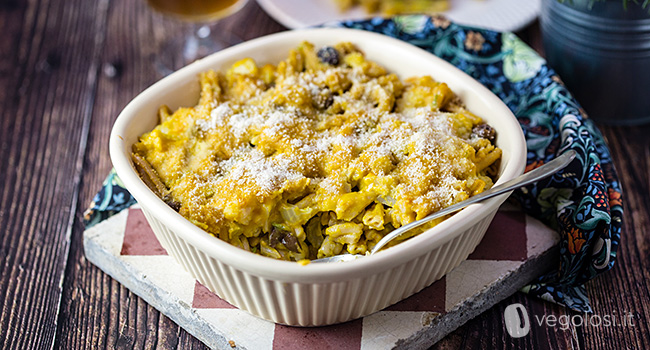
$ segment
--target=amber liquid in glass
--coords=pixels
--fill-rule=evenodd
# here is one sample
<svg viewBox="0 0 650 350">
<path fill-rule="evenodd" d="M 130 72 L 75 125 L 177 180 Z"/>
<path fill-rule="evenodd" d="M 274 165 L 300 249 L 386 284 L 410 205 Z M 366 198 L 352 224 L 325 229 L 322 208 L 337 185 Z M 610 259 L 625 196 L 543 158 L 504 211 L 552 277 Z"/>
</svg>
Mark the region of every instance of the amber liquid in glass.
<svg viewBox="0 0 650 350">
<path fill-rule="evenodd" d="M 175 16 L 182 19 L 190 21 L 209 21 L 221 18 L 226 16 L 237 10 L 239 6 L 235 6 L 241 0 L 148 0 L 149 4 L 156 10 L 163 13 Z"/>
</svg>

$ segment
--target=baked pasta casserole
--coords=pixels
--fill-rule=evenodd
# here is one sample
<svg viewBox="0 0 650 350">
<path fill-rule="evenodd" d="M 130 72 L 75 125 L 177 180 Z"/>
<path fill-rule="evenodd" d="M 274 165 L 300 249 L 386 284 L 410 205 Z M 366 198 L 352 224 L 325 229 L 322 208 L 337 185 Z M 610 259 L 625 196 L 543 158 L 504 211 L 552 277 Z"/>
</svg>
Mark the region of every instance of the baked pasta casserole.
<svg viewBox="0 0 650 350">
<path fill-rule="evenodd" d="M 259 65 L 248 57 L 236 62 L 225 72 L 208 71 L 199 75 L 201 94 L 197 105 L 172 111 L 164 105 L 159 110 L 160 123 L 133 145 L 133 161 L 143 181 L 170 206 L 196 225 L 219 238 L 243 249 L 277 259 L 303 261 L 347 252 L 365 254 L 388 232 L 492 187 L 501 153 L 494 143 L 495 131 L 466 108 L 445 83 L 428 76 L 414 77 L 403 80 L 365 57 L 353 44 L 345 42 L 321 48 L 305 42 L 289 52 L 288 58 L 276 64 Z M 419 233 L 415 230 L 400 240 Z"/>
</svg>

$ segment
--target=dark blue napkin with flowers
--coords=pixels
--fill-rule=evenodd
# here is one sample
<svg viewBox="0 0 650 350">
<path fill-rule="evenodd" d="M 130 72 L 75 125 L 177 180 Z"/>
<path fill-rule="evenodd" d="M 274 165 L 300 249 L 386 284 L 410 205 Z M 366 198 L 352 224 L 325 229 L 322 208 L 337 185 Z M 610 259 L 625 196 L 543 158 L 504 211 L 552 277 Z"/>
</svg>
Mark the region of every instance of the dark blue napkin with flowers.
<svg viewBox="0 0 650 350">
<path fill-rule="evenodd" d="M 578 153 L 577 158 L 561 172 L 535 184 L 515 191 L 512 197 L 518 202 L 526 213 L 539 219 L 560 233 L 560 259 L 556 269 L 538 278 L 522 290 L 527 293 L 562 304 L 581 312 L 592 312 L 583 284 L 613 267 L 620 238 L 623 216 L 621 189 L 608 149 L 601 134 L 565 87 L 557 75 L 536 52 L 511 33 L 503 33 L 458 25 L 440 16 L 411 15 L 394 17 L 390 19 L 376 18 L 367 20 L 338 22 L 331 25 L 373 31 L 403 40 L 428 51 L 456 66 L 483 84 L 503 100 L 519 120 L 527 141 L 527 171 L 546 163 L 571 148 Z M 135 200 L 126 190 L 115 173 L 111 172 L 84 217 L 87 228 L 134 204 Z"/>
</svg>

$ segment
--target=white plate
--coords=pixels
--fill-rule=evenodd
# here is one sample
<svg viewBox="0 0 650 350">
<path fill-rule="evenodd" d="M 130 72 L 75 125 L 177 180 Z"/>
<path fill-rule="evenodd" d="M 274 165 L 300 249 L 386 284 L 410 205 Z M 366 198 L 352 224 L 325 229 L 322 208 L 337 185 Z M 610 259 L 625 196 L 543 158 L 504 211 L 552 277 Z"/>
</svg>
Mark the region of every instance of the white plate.
<svg viewBox="0 0 650 350">
<path fill-rule="evenodd" d="M 459 24 L 480 27 L 500 31 L 517 31 L 530 23 L 538 16 L 540 9 L 540 0 L 449 0 L 451 5 L 449 10 L 443 13 L 446 17 Z M 360 6 L 345 12 L 340 12 L 333 0 L 257 0 L 261 7 L 273 18 L 285 26 L 292 29 L 310 27 L 328 22 L 340 20 L 360 19 L 374 16 L 366 13 Z"/>
</svg>

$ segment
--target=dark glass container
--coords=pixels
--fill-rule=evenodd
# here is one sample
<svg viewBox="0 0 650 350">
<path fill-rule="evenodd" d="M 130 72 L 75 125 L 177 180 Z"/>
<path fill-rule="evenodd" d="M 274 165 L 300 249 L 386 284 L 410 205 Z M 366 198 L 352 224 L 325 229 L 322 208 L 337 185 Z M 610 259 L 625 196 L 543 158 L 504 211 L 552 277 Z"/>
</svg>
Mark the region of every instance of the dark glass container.
<svg viewBox="0 0 650 350">
<path fill-rule="evenodd" d="M 542 10 L 540 20 L 545 51 L 548 63 L 559 75 L 591 118 L 602 123 L 618 125 L 636 125 L 650 123 L 650 14 L 638 4 L 631 1 L 627 1 L 627 9 L 623 5 L 623 0 L 594 1 L 584 0 L 568 0 L 561 2 L 554 0 L 542 0 Z"/>
</svg>

